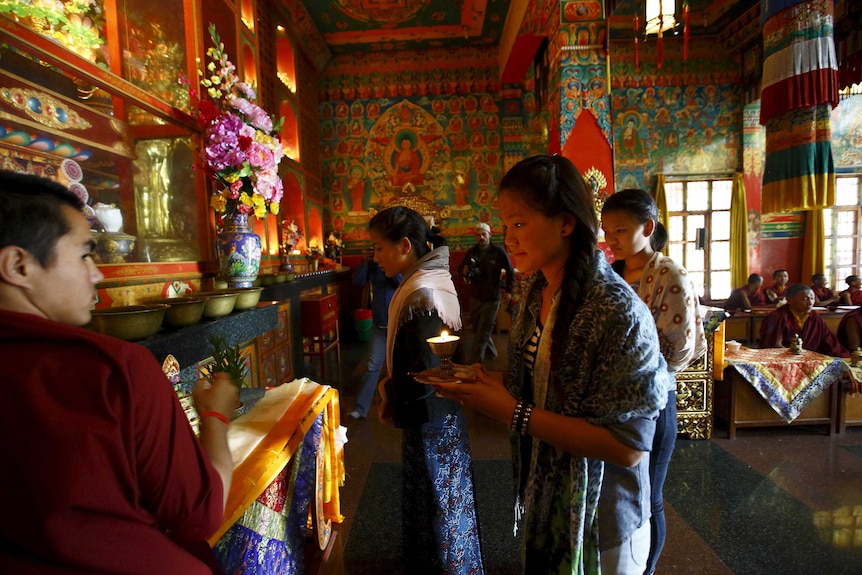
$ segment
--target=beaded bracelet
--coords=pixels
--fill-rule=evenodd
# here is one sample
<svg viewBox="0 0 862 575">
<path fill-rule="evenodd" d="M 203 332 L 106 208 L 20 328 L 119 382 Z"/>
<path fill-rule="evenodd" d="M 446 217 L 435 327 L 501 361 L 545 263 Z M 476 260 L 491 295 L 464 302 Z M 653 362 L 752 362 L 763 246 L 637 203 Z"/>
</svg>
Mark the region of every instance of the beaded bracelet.
<svg viewBox="0 0 862 575">
<path fill-rule="evenodd" d="M 215 411 L 205 411 L 207 412 L 200 413 L 199 416 L 201 419 L 205 417 L 213 417 L 221 421 L 226 425 L 230 426 L 230 420 L 223 414 L 219 412 Z"/>
<path fill-rule="evenodd" d="M 519 400 L 514 409 L 510 425 L 511 430 L 513 433 L 517 433 L 519 429 L 525 406 L 525 401 Z"/>
<path fill-rule="evenodd" d="M 527 429 L 530 418 L 534 408 L 534 404 L 530 403 L 526 405 L 520 424 L 520 435 L 523 436 L 527 435 Z"/>
</svg>

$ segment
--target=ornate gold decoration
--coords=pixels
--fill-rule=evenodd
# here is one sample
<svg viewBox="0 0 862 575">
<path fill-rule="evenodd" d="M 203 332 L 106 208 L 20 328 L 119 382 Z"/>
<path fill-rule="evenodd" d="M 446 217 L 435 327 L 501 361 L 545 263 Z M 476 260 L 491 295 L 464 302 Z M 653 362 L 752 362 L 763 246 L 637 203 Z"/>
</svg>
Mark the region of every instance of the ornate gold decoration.
<svg viewBox="0 0 862 575">
<path fill-rule="evenodd" d="M 67 104 L 45 93 L 34 90 L 15 88 L 0 88 L 0 100 L 7 102 L 37 122 L 48 127 L 70 130 L 74 129 L 78 130 L 91 128 L 92 125 Z"/>
<path fill-rule="evenodd" d="M 597 215 L 600 216 L 605 201 L 610 194 L 604 191 L 607 186 L 607 180 L 603 173 L 593 165 L 583 174 L 585 181 L 590 187 L 592 191 L 595 208 Z"/>
<path fill-rule="evenodd" d="M 402 191 L 398 194 L 385 205 L 385 208 L 397 206 L 406 207 L 415 211 L 423 216 L 432 216 L 438 221 L 443 218 L 448 218 L 450 214 L 449 208 L 436 205 L 433 201 L 426 198 L 416 193 L 416 188 L 410 181 L 402 186 Z"/>
<path fill-rule="evenodd" d="M 677 409 L 678 433 L 686 436 L 690 439 L 710 439 L 712 434 L 713 420 L 713 333 L 706 334 L 708 346 L 705 354 L 685 369 L 675 374 L 678 389 L 676 394 Z"/>
</svg>

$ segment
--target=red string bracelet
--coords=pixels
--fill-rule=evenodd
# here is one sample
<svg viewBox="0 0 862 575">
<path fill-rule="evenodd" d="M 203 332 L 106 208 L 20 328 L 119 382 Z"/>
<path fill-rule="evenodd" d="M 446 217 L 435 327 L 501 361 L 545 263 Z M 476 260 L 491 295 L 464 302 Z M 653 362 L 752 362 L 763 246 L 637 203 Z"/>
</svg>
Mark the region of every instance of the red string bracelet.
<svg viewBox="0 0 862 575">
<path fill-rule="evenodd" d="M 226 425 L 230 426 L 230 420 L 223 414 L 219 412 L 215 411 L 207 411 L 199 414 L 199 418 L 209 417 L 213 417 L 220 420 Z"/>
</svg>

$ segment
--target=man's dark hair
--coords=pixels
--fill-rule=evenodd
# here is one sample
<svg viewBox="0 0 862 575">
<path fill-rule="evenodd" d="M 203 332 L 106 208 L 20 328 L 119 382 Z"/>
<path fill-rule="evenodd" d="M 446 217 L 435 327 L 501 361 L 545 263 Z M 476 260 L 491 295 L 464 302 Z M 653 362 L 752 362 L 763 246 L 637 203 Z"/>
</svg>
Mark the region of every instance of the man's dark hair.
<svg viewBox="0 0 862 575">
<path fill-rule="evenodd" d="M 812 291 L 811 287 L 801 283 L 797 283 L 791 285 L 787 288 L 785 293 L 785 297 L 789 299 L 794 297 L 805 291 L 811 292 Z"/>
<path fill-rule="evenodd" d="M 62 206 L 67 205 L 79 211 L 83 209 L 83 203 L 76 195 L 58 183 L 41 177 L 0 170 L 0 249 L 10 246 L 19 246 L 31 254 L 42 267 L 47 267 L 53 262 L 55 246 L 58 240 L 69 232 L 70 228 L 65 215 L 62 210 Z"/>
<path fill-rule="evenodd" d="M 817 273 L 812 275 L 812 283 L 815 283 L 821 280 L 826 278 L 827 277 L 823 274 L 821 273 Z"/>
<path fill-rule="evenodd" d="M 853 282 L 859 279 L 859 275 L 851 275 L 846 277 L 845 281 L 848 286 Z"/>
<path fill-rule="evenodd" d="M 748 278 L 748 285 L 750 285 L 758 282 L 763 280 L 763 278 L 760 274 L 752 273 Z"/>
<path fill-rule="evenodd" d="M 788 273 L 786 269 L 776 269 L 772 275 L 774 280 L 778 274 L 783 273 Z"/>
</svg>

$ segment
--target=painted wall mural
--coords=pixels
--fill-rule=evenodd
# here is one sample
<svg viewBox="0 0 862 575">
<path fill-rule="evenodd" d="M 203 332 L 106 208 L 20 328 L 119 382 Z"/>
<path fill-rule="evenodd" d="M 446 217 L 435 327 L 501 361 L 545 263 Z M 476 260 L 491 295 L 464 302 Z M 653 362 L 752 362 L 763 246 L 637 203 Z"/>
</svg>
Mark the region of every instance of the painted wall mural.
<svg viewBox="0 0 862 575">
<path fill-rule="evenodd" d="M 742 104 L 738 85 L 740 72 L 738 59 L 716 48 L 715 43 L 691 42 L 688 63 L 683 62 L 676 43 L 666 41 L 664 66 L 658 70 L 648 49 L 641 47 L 640 66 L 634 67 L 633 48 L 630 43 L 617 42 L 612 44 L 611 78 L 612 84 L 613 135 L 617 189 L 635 187 L 652 190 L 654 174 L 730 173 L 741 168 L 742 125 Z"/>
<path fill-rule="evenodd" d="M 838 172 L 862 172 L 862 95 L 854 95 L 843 99 L 831 114 L 833 160 Z"/>
<path fill-rule="evenodd" d="M 503 135 L 501 109 L 496 98 L 486 93 L 448 96 L 344 101 L 328 101 L 320 103 L 323 186 L 332 227 L 341 231 L 345 244 L 345 253 L 360 253 L 367 239 L 366 224 L 373 214 L 409 187 L 411 192 L 448 209 L 448 219 L 439 223 L 454 246 L 473 244 L 472 228 L 476 221 L 486 221 L 500 231 L 496 205 L 496 185 L 502 175 L 503 157 Z"/>
</svg>

